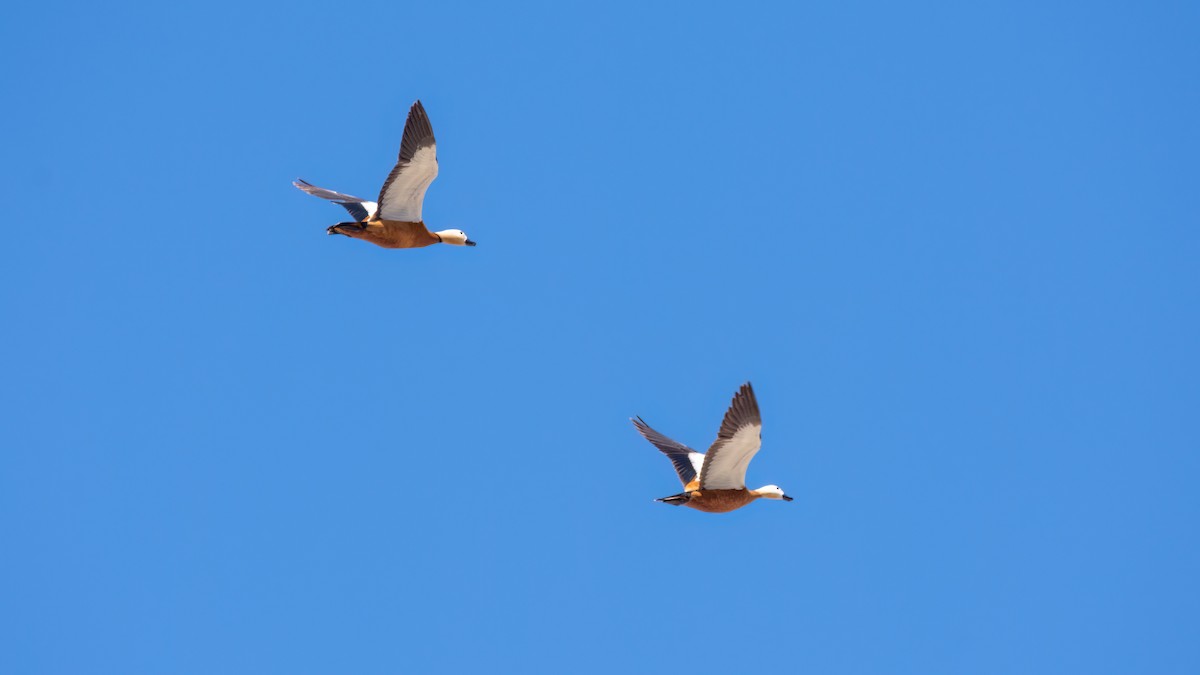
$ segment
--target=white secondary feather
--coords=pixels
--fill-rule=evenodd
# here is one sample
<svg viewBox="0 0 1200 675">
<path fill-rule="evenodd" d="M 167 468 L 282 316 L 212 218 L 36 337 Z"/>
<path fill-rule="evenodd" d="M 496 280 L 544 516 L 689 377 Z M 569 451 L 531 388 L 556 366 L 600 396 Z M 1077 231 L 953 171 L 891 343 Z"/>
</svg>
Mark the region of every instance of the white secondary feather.
<svg viewBox="0 0 1200 675">
<path fill-rule="evenodd" d="M 704 454 L 697 452 L 690 452 L 688 456 L 697 476 L 701 475 L 704 459 Z"/>
<path fill-rule="evenodd" d="M 430 144 L 419 149 L 414 153 L 412 159 L 404 163 L 386 186 L 380 199 L 382 205 L 379 212 L 379 217 L 385 220 L 409 222 L 421 222 L 423 198 L 427 189 L 439 173 L 436 155 L 436 145 Z"/>
<path fill-rule="evenodd" d="M 745 476 L 748 465 L 761 446 L 761 424 L 748 424 L 737 429 L 733 436 L 719 445 L 715 445 L 707 452 L 711 457 L 707 471 L 700 474 L 701 489 L 745 489 Z"/>
<path fill-rule="evenodd" d="M 378 207 L 377 203 L 372 201 L 365 201 L 360 203 L 366 210 L 368 214 L 367 220 L 374 218 L 377 211 Z"/>
</svg>

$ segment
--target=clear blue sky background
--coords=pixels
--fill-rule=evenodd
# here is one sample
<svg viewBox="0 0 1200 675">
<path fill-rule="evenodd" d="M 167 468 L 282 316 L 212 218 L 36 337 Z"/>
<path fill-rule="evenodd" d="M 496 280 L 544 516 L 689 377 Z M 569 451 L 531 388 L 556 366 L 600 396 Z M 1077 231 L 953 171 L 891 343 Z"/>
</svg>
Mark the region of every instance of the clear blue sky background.
<svg viewBox="0 0 1200 675">
<path fill-rule="evenodd" d="M 24 673 L 744 672 L 873 673 L 1194 673 L 1200 670 L 1200 374 L 1199 11 L 1194 3 L 837 3 L 813 4 L 307 3 L 40 3 L 10 6 L 0 30 L 4 64 L 2 304 L 0 672 Z M 323 233 L 343 212 L 290 187 L 293 177 L 372 198 L 396 157 L 405 111 L 422 98 L 438 135 L 441 175 L 427 194 L 426 221 L 465 229 L 480 246 L 391 252 Z M 749 469 L 750 484 L 778 483 L 797 499 L 717 516 L 652 503 L 679 488 L 670 466 L 627 422 L 636 413 L 680 441 L 706 448 L 737 385 L 753 381 L 765 416 L 764 448 Z"/>
</svg>

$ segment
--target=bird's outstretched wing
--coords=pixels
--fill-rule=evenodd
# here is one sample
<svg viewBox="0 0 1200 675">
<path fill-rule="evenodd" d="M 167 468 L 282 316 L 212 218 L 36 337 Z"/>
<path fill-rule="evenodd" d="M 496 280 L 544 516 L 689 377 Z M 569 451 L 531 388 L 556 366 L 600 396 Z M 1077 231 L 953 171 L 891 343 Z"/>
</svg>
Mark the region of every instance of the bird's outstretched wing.
<svg viewBox="0 0 1200 675">
<path fill-rule="evenodd" d="M 704 461 L 700 473 L 700 489 L 745 489 L 745 474 L 749 463 L 761 446 L 761 421 L 760 412 L 751 385 L 747 381 L 736 393 L 724 418 L 716 440 L 704 455 Z"/>
<path fill-rule="evenodd" d="M 392 221 L 421 222 L 423 198 L 428 187 L 436 177 L 438 172 L 435 140 L 430 122 L 419 99 L 410 109 L 403 134 L 398 161 L 384 183 L 379 196 L 379 218 Z"/>
<path fill-rule="evenodd" d="M 357 197 L 322 188 L 311 184 L 301 179 L 293 181 L 294 186 L 309 194 L 334 202 L 344 207 L 357 222 L 364 222 L 374 215 L 377 207 L 376 203 Z"/>
<path fill-rule="evenodd" d="M 703 464 L 704 455 L 685 445 L 671 439 L 653 429 L 639 417 L 631 420 L 642 436 L 669 458 L 674 466 L 681 481 L 685 487 L 694 481 Z"/>
</svg>

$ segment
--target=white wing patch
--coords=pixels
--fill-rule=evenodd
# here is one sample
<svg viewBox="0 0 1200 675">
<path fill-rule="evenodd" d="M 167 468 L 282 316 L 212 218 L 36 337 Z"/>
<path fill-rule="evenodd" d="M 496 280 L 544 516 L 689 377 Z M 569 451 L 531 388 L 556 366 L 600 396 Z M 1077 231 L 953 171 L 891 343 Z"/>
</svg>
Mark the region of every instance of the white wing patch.
<svg viewBox="0 0 1200 675">
<path fill-rule="evenodd" d="M 436 145 L 431 144 L 420 148 L 413 155 L 412 159 L 397 167 L 399 171 L 394 175 L 386 186 L 380 199 L 382 207 L 379 211 L 379 219 L 406 222 L 421 222 L 423 198 L 427 189 L 439 173 L 436 155 Z"/>
<path fill-rule="evenodd" d="M 367 212 L 367 220 L 371 220 L 375 217 L 378 209 L 378 206 L 376 202 L 369 201 L 360 202 L 362 206 Z"/>
<path fill-rule="evenodd" d="M 707 454 L 711 457 L 707 471 L 700 474 L 701 489 L 745 489 L 745 476 L 748 465 L 761 446 L 761 423 L 746 425 L 738 428 L 732 437 L 709 450 Z"/>
</svg>

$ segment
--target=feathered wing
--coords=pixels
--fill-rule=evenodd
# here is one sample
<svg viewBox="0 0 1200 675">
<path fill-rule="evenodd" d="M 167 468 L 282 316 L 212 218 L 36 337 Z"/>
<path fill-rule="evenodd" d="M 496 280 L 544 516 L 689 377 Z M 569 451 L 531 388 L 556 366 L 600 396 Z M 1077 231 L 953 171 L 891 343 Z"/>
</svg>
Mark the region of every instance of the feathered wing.
<svg viewBox="0 0 1200 675">
<path fill-rule="evenodd" d="M 746 382 L 736 393 L 724 418 L 716 440 L 704 455 L 704 461 L 700 474 L 700 489 L 744 489 L 746 468 L 761 446 L 761 415 L 751 385 Z"/>
<path fill-rule="evenodd" d="M 357 197 L 322 188 L 311 184 L 301 179 L 293 181 L 294 186 L 311 195 L 334 202 L 344 207 L 356 221 L 361 222 L 368 220 L 375 212 L 377 207 L 376 203 Z"/>
<path fill-rule="evenodd" d="M 700 471 L 704 460 L 704 455 L 687 446 L 670 439 L 647 425 L 639 416 L 631 420 L 641 435 L 670 459 L 681 481 L 685 487 L 692 482 Z"/>
<path fill-rule="evenodd" d="M 384 183 L 379 196 L 379 218 L 392 221 L 421 222 L 423 198 L 428 187 L 436 177 L 438 172 L 435 140 L 430 122 L 419 99 L 410 109 L 403 134 L 398 161 Z"/>
</svg>

